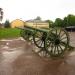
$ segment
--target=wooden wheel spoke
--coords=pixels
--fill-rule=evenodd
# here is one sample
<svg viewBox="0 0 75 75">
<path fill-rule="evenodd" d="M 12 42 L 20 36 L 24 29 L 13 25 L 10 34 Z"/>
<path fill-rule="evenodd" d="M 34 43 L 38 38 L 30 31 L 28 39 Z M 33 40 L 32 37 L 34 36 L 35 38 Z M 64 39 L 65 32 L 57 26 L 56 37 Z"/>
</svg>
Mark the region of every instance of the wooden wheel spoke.
<svg viewBox="0 0 75 75">
<path fill-rule="evenodd" d="M 40 39 L 36 40 L 35 38 L 36 42 L 40 41 Z"/>
<path fill-rule="evenodd" d="M 50 52 L 52 53 L 53 49 L 53 45 L 52 43 L 51 50 Z"/>
<path fill-rule="evenodd" d="M 59 44 L 59 46 L 62 52 L 64 50 L 62 48 Z"/>
<path fill-rule="evenodd" d="M 39 48 L 44 48 L 44 44 L 43 37 L 43 32 L 37 31 L 33 36 L 33 40 L 35 45 Z"/>
<path fill-rule="evenodd" d="M 57 50 L 59 55 L 59 49 L 57 45 Z"/>
<path fill-rule="evenodd" d="M 44 43 L 44 41 L 41 41 L 41 46 L 40 44 L 41 48 Z"/>
<path fill-rule="evenodd" d="M 55 55 L 56 52 L 56 46 L 55 44 L 54 53 Z"/>
<path fill-rule="evenodd" d="M 60 39 L 62 40 L 65 39 L 67 39 L 67 36 L 64 37 Z"/>
<path fill-rule="evenodd" d="M 48 41 L 47 44 L 49 45 L 53 42 Z"/>
<path fill-rule="evenodd" d="M 49 44 L 47 44 L 47 47 L 51 47 L 52 42 L 49 42 Z"/>
<path fill-rule="evenodd" d="M 58 35 L 60 36 L 61 32 L 61 30 L 60 30 Z"/>
<path fill-rule="evenodd" d="M 64 32 L 60 37 L 64 36 L 65 34 Z"/>
<path fill-rule="evenodd" d="M 39 40 L 40 41 L 36 42 L 39 46 L 42 42 Z"/>
<path fill-rule="evenodd" d="M 58 46 L 59 45 L 55 46 L 54 50 L 54 54 L 59 54 L 59 50 Z"/>
<path fill-rule="evenodd" d="M 61 41 L 61 45 L 64 46 L 68 45 L 67 44 L 66 41 Z"/>
</svg>

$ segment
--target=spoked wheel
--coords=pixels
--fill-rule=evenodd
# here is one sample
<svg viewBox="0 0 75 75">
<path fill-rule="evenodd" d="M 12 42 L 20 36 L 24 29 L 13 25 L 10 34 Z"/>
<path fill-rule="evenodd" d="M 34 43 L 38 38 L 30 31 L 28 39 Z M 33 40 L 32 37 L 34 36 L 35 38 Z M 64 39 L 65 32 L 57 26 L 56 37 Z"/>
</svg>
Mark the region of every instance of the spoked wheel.
<svg viewBox="0 0 75 75">
<path fill-rule="evenodd" d="M 20 33 L 21 34 L 21 38 L 22 36 L 24 40 L 33 40 L 31 39 L 32 33 L 32 32 L 22 29 Z"/>
<path fill-rule="evenodd" d="M 51 56 L 58 56 L 63 55 L 64 51 L 67 50 L 67 49 L 69 45 L 69 36 L 67 32 L 63 29 L 59 28 L 61 29 L 55 28 L 53 29 L 49 32 L 47 37 L 46 40 L 45 47 L 48 52 Z"/>
<path fill-rule="evenodd" d="M 38 31 L 37 30 L 33 36 L 33 40 L 35 45 L 39 48 L 44 48 L 45 41 L 46 37 L 46 33 Z"/>
</svg>

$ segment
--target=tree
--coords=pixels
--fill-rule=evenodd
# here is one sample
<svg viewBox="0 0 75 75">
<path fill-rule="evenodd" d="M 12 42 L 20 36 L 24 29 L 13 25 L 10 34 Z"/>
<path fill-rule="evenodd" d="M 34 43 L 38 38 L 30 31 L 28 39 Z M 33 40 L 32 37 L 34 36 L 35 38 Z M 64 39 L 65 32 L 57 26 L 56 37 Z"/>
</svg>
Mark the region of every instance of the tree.
<svg viewBox="0 0 75 75">
<path fill-rule="evenodd" d="M 6 28 L 10 28 L 10 24 L 9 20 L 6 20 L 4 24 L 5 29 Z"/>
<path fill-rule="evenodd" d="M 4 9 L 0 8 L 0 21 L 2 21 L 3 17 L 3 10 Z"/>
<path fill-rule="evenodd" d="M 71 26 L 75 26 L 75 16 L 71 14 L 70 13 L 67 17 L 68 21 L 68 25 Z"/>
<path fill-rule="evenodd" d="M 68 15 L 68 16 L 64 18 L 63 23 L 64 27 L 71 26 L 75 26 L 75 16 L 71 14 Z"/>
<path fill-rule="evenodd" d="M 55 26 L 58 27 L 63 27 L 63 20 L 59 18 L 56 18 L 55 22 L 54 23 Z"/>
<path fill-rule="evenodd" d="M 69 23 L 68 24 L 68 20 L 67 17 L 64 17 L 63 22 L 63 27 L 67 27 Z"/>
<path fill-rule="evenodd" d="M 41 17 L 39 16 L 37 16 L 35 20 L 41 20 Z"/>
</svg>

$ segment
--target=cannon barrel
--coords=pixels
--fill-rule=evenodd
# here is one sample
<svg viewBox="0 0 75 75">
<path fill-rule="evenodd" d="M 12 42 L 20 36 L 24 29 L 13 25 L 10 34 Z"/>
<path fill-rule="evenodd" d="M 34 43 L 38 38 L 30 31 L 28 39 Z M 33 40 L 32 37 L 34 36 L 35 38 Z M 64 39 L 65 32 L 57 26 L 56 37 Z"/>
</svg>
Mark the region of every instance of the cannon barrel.
<svg viewBox="0 0 75 75">
<path fill-rule="evenodd" d="M 31 32 L 35 31 L 46 32 L 46 33 L 50 31 L 50 28 L 44 29 L 46 28 L 39 28 L 31 27 L 26 25 L 23 27 L 16 27 L 16 28 L 24 30 L 33 31 Z"/>
</svg>

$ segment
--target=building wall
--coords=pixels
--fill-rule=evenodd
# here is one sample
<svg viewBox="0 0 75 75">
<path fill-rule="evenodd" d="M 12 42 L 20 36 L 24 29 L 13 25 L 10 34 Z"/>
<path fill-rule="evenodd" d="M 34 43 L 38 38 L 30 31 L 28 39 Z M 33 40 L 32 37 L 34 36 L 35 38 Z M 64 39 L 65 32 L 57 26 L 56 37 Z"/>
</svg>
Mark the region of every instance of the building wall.
<svg viewBox="0 0 75 75">
<path fill-rule="evenodd" d="M 42 28 L 49 28 L 49 23 L 45 22 L 37 23 L 30 22 L 26 22 L 25 25 L 33 27 Z"/>
<path fill-rule="evenodd" d="M 24 27 L 24 22 L 21 20 L 17 19 L 11 22 L 11 28 L 20 27 Z"/>
</svg>

